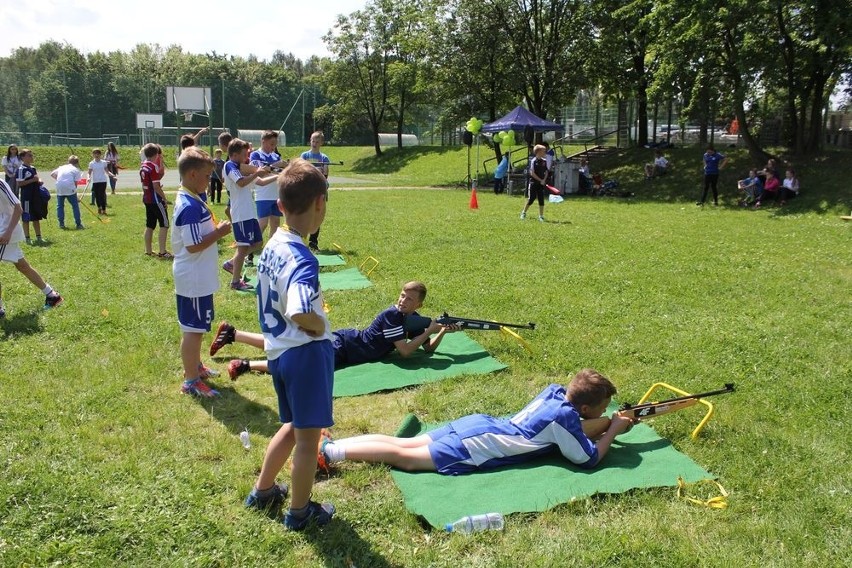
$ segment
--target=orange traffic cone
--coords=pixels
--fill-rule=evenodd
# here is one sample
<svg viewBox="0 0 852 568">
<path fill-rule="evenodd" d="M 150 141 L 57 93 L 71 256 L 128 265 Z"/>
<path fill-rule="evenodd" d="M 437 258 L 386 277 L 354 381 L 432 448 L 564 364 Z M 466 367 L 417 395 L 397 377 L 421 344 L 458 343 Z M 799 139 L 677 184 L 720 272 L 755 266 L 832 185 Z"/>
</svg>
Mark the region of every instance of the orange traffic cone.
<svg viewBox="0 0 852 568">
<path fill-rule="evenodd" d="M 470 209 L 478 209 L 478 202 L 477 198 L 476 187 L 474 186 L 471 190 L 471 194 L 470 203 L 469 205 Z"/>
</svg>

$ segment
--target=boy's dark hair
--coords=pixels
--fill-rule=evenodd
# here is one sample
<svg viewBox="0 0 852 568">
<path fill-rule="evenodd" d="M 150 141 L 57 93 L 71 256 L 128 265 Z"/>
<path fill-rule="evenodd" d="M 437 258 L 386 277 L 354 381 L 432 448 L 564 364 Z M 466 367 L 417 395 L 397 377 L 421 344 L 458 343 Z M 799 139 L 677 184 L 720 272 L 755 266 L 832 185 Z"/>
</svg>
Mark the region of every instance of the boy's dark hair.
<svg viewBox="0 0 852 568">
<path fill-rule="evenodd" d="M 249 143 L 238 138 L 233 138 L 228 145 L 228 157 L 238 154 L 244 150 L 249 148 Z"/>
<path fill-rule="evenodd" d="M 268 130 L 264 131 L 261 137 L 262 141 L 274 138 L 276 139 L 279 137 L 278 132 L 277 132 L 273 130 Z"/>
<path fill-rule="evenodd" d="M 290 161 L 278 177 L 278 191 L 280 201 L 285 211 L 294 214 L 305 213 L 319 196 L 327 196 L 328 186 L 327 182 L 321 171 L 306 160 L 299 158 Z"/>
<path fill-rule="evenodd" d="M 223 146 L 227 147 L 234 138 L 230 132 L 223 132 L 218 135 L 217 141 L 220 147 Z"/>
<path fill-rule="evenodd" d="M 67 162 L 70 164 L 77 166 L 79 164 L 79 160 L 78 156 L 71 154 L 68 158 Z"/>
<path fill-rule="evenodd" d="M 195 139 L 190 135 L 186 134 L 181 137 L 180 142 L 180 146 L 181 150 L 191 147 L 195 145 Z"/>
<path fill-rule="evenodd" d="M 421 303 L 426 299 L 427 289 L 425 284 L 419 281 L 411 281 L 403 284 L 403 291 L 411 291 L 416 292 L 419 296 Z"/>
<path fill-rule="evenodd" d="M 594 369 L 587 368 L 578 372 L 567 386 L 567 398 L 578 410 L 582 405 L 595 406 L 599 404 L 604 400 L 611 397 L 617 393 L 616 387 L 609 379 L 602 375 Z"/>
<path fill-rule="evenodd" d="M 214 165 L 213 161 L 205 151 L 197 147 L 187 147 L 178 159 L 178 171 L 183 178 L 191 171 L 203 168 L 207 169 L 211 169 Z"/>
<path fill-rule="evenodd" d="M 159 153 L 159 148 L 156 144 L 148 143 L 143 148 L 143 153 L 146 158 L 152 158 L 156 157 Z"/>
</svg>

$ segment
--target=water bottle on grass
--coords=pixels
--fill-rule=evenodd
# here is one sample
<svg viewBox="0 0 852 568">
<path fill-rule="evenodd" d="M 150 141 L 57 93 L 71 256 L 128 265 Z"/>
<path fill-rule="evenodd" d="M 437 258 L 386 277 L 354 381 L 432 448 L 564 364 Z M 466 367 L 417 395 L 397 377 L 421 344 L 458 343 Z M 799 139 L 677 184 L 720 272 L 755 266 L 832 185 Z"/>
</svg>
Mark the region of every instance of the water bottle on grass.
<svg viewBox="0 0 852 568">
<path fill-rule="evenodd" d="M 463 517 L 455 522 L 446 524 L 445 529 L 449 532 L 456 532 L 464 534 L 488 530 L 503 530 L 504 526 L 504 519 L 501 513 L 488 513 Z"/>
</svg>

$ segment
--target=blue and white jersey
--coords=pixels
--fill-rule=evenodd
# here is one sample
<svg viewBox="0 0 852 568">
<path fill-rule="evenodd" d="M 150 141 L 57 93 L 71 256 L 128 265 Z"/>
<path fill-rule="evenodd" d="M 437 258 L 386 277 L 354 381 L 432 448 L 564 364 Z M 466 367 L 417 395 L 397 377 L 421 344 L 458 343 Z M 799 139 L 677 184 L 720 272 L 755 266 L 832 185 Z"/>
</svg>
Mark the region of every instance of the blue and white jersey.
<svg viewBox="0 0 852 568">
<path fill-rule="evenodd" d="M 280 227 L 265 246 L 259 258 L 257 270 L 257 290 L 259 322 L 264 338 L 264 348 L 270 361 L 276 359 L 286 350 L 306 344 L 312 341 L 331 340 L 330 326 L 323 308 L 324 303 L 319 281 L 319 263 L 300 237 Z M 302 331 L 292 318 L 295 314 L 317 313 L 324 321 L 324 334 L 313 337 Z"/>
<path fill-rule="evenodd" d="M 708 175 L 717 174 L 719 173 L 719 164 L 725 159 L 724 155 L 718 152 L 707 152 L 703 155 L 704 167 L 704 173 Z"/>
<path fill-rule="evenodd" d="M 213 294 L 219 288 L 218 267 L 218 247 L 214 244 L 201 251 L 192 253 L 185 248 L 200 243 L 204 237 L 215 230 L 212 214 L 207 206 L 185 188 L 181 187 L 176 196 L 173 214 L 173 228 L 171 234 L 171 243 L 174 256 L 173 273 L 176 294 L 185 297 L 201 297 Z"/>
<path fill-rule="evenodd" d="M 597 446 L 583 433 L 580 417 L 573 405 L 566 398 L 566 390 L 562 385 L 551 384 L 523 409 L 510 419 L 496 418 L 486 415 L 473 415 L 464 417 L 449 424 L 459 436 L 471 458 L 465 462 L 481 469 L 489 469 L 512 463 L 527 461 L 533 456 L 550 452 L 556 446 L 564 457 L 573 463 L 585 468 L 594 467 L 598 460 Z"/>
<path fill-rule="evenodd" d="M 250 155 L 250 164 L 258 166 L 271 165 L 281 160 L 281 156 L 276 152 L 267 153 L 260 150 L 255 150 Z M 263 186 L 256 185 L 255 190 L 255 201 L 277 201 L 278 197 L 278 188 L 277 183 L 273 183 Z"/>
<path fill-rule="evenodd" d="M 10 224 L 16 207 L 20 202 L 10 187 L 4 180 L 0 179 L 0 232 L 5 231 Z M 11 234 L 9 244 L 16 243 L 24 240 L 24 233 L 20 222 L 17 222 Z"/>
<path fill-rule="evenodd" d="M 404 327 L 405 315 L 394 305 L 379 313 L 366 329 L 357 333 L 347 334 L 344 341 L 344 347 L 348 364 L 354 364 L 379 360 L 395 349 L 394 342 L 407 338 Z"/>
<path fill-rule="evenodd" d="M 312 163 L 317 167 L 323 167 L 324 164 L 329 164 L 330 160 L 328 156 L 321 152 L 317 152 L 315 153 L 309 150 L 304 152 L 300 156 L 301 158 L 308 161 Z"/>
<path fill-rule="evenodd" d="M 231 220 L 235 223 L 257 218 L 252 191 L 255 185 L 253 182 L 248 184 L 243 187 L 239 187 L 236 182 L 244 177 L 240 171 L 240 164 L 229 159 L 225 164 L 224 169 L 225 184 L 231 198 Z"/>
</svg>

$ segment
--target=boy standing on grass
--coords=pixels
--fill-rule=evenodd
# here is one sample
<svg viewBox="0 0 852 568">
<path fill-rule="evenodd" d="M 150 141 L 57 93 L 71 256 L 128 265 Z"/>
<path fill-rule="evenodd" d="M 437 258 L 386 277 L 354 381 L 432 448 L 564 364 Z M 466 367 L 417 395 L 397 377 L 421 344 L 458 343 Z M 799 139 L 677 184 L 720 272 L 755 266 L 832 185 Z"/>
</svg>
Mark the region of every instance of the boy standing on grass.
<svg viewBox="0 0 852 568">
<path fill-rule="evenodd" d="M 627 431 L 637 421 L 615 412 L 610 419 L 602 417 L 617 388 L 605 377 L 593 369 L 584 369 L 577 373 L 567 386 L 551 384 L 512 418 L 497 418 L 482 414 L 469 415 L 428 433 L 410 439 L 383 435 L 365 435 L 333 441 L 323 440 L 318 460 L 321 467 L 345 460 L 384 463 L 405 471 L 434 471 L 447 475 L 455 475 L 496 468 L 505 465 L 525 462 L 558 449 L 567 460 L 585 469 L 596 467 L 608 452 L 615 437 Z"/>
<path fill-rule="evenodd" d="M 264 248 L 258 263 L 258 312 L 268 361 L 279 403 L 279 414 L 283 424 L 269 443 L 258 479 L 245 501 L 246 507 L 264 510 L 280 506 L 287 494 L 286 485 L 276 485 L 275 479 L 292 452 L 293 456 L 291 472 L 292 492 L 290 507 L 283 519 L 284 526 L 291 530 L 304 530 L 309 524 L 326 525 L 336 510 L 330 503 L 321 504 L 310 500 L 317 464 L 316 453 L 322 429 L 333 425 L 332 400 L 334 357 L 328 320 L 323 309 L 323 297 L 319 281 L 319 264 L 302 239 L 318 229 L 325 218 L 328 195 L 324 175 L 309 162 L 299 159 L 291 162 L 278 177 L 279 205 L 287 224 L 278 230 Z"/>
<path fill-rule="evenodd" d="M 65 201 L 68 200 L 72 209 L 76 227 L 78 230 L 85 229 L 81 221 L 79 205 L 77 193 L 77 182 L 82 179 L 82 173 L 79 167 L 79 159 L 75 154 L 68 157 L 68 163 L 59 167 L 50 174 L 56 181 L 57 205 L 57 216 L 60 229 L 65 229 Z"/>
<path fill-rule="evenodd" d="M 324 142 L 324 135 L 322 131 L 316 131 L 311 135 L 310 142 L 310 150 L 303 152 L 300 157 L 310 162 L 321 171 L 327 181 L 329 173 L 328 166 L 330 162 L 329 157 L 322 152 L 321 148 Z M 309 246 L 311 250 L 318 251 L 318 246 L 319 228 L 316 232 L 311 234 L 309 238 Z"/>
<path fill-rule="evenodd" d="M 145 254 L 149 256 L 155 256 L 152 250 L 152 242 L 154 230 L 158 223 L 160 227 L 158 236 L 159 252 L 156 256 L 168 260 L 174 256 L 166 250 L 166 243 L 169 225 L 169 221 L 166 206 L 168 202 L 162 188 L 161 179 L 164 173 L 155 161 L 161 154 L 160 146 L 150 143 L 143 148 L 145 159 L 140 168 L 140 176 L 143 188 L 143 200 L 146 210 L 146 229 L 144 233 Z"/>
<path fill-rule="evenodd" d="M 219 287 L 217 275 L 218 253 L 216 242 L 230 232 L 230 224 L 227 220 L 216 224 L 210 209 L 199 197 L 205 191 L 214 163 L 204 151 L 191 147 L 184 150 L 177 162 L 182 181 L 175 201 L 172 246 L 175 253 L 173 267 L 179 326 L 182 332 L 181 355 L 185 378 L 180 392 L 197 396 L 212 397 L 219 393 L 205 384 L 204 379 L 217 374 L 206 368 L 201 361 L 201 346 L 204 333 L 210 331 L 214 315 L 213 294 Z"/>
<path fill-rule="evenodd" d="M 93 149 L 92 154 L 93 159 L 88 166 L 88 174 L 92 184 L 92 205 L 97 204 L 99 215 L 106 215 L 107 200 L 106 191 L 108 180 L 113 178 L 117 179 L 115 175 L 109 171 L 109 165 L 107 161 L 102 160 L 102 151 L 99 149 Z"/>
<path fill-rule="evenodd" d="M 32 245 L 29 226 L 32 221 L 36 237 L 36 244 L 43 244 L 40 225 L 40 220 L 46 219 L 47 207 L 40 193 L 41 181 L 33 164 L 34 155 L 31 149 L 23 149 L 20 153 L 21 163 L 17 176 L 17 186 L 20 192 L 20 203 L 23 209 L 22 217 L 25 242 Z"/>
<path fill-rule="evenodd" d="M 6 181 L 0 180 L 0 261 L 9 262 L 35 286 L 45 294 L 45 309 L 55 307 L 62 303 L 63 299 L 50 285 L 45 282 L 39 274 L 26 260 L 20 247 L 20 242 L 24 237 L 23 231 L 19 222 L 23 213 L 22 205 Z M 5 317 L 5 307 L 0 296 L 0 319 Z"/>
<path fill-rule="evenodd" d="M 249 143 L 235 137 L 229 144 L 228 149 L 229 160 L 224 165 L 225 183 L 230 196 L 232 228 L 236 245 L 236 251 L 233 257 L 223 263 L 222 269 L 232 274 L 231 289 L 243 292 L 251 291 L 251 287 L 242 278 L 243 265 L 248 254 L 259 249 L 263 239 L 256 212 L 252 191 L 254 184 L 264 186 L 274 182 L 278 176 L 269 175 L 269 167 L 258 168 L 255 172 L 244 176 L 240 169 L 248 154 Z"/>
<path fill-rule="evenodd" d="M 549 170 L 546 158 L 546 152 L 547 148 L 543 145 L 539 144 L 534 147 L 534 159 L 530 162 L 529 171 L 530 180 L 528 188 L 528 200 L 523 209 L 520 215 L 520 219 L 525 219 L 528 210 L 534 201 L 538 200 L 539 208 L 539 214 L 538 221 L 544 222 L 543 212 L 544 208 L 544 198 L 546 181 Z"/>
</svg>

